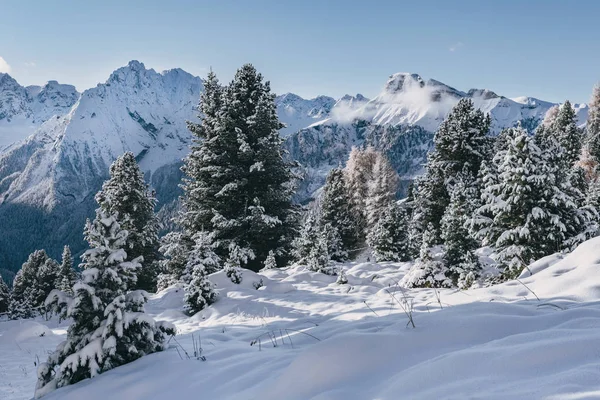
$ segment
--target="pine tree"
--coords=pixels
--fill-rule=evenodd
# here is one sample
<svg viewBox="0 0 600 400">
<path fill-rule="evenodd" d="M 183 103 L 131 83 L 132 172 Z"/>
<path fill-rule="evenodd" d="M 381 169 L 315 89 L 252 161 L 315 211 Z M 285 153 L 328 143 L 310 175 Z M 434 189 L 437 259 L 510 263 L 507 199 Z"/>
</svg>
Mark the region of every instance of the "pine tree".
<svg viewBox="0 0 600 400">
<path fill-rule="evenodd" d="M 478 191 L 475 182 L 469 180 L 469 173 L 457 178 L 451 189 L 450 203 L 446 210 L 441 222 L 442 236 L 444 243 L 444 255 L 443 260 L 448 270 L 446 276 L 451 279 L 454 285 L 462 289 L 468 288 L 480 274 L 481 267 L 475 254 L 478 244 L 469 234 L 467 223 L 471 215 L 477 207 L 478 201 Z"/>
<path fill-rule="evenodd" d="M 576 114 L 570 102 L 568 100 L 560 106 L 556 115 L 547 117 L 550 118 L 543 126 L 542 131 L 536 133 L 536 136 L 546 138 L 552 138 L 557 141 L 563 150 L 560 157 L 558 159 L 564 171 L 568 171 L 580 159 L 583 141 L 582 131 L 577 126 Z"/>
<path fill-rule="evenodd" d="M 592 98 L 589 104 L 589 108 L 587 121 L 585 129 L 585 145 L 588 153 L 597 166 L 600 162 L 600 85 L 596 85 L 593 90 Z"/>
<path fill-rule="evenodd" d="M 243 274 L 241 269 L 243 265 L 247 263 L 249 259 L 253 259 L 254 255 L 250 249 L 241 247 L 236 243 L 232 242 L 229 246 L 229 255 L 225 263 L 224 268 L 227 277 L 229 277 L 233 283 L 237 284 L 241 283 L 243 278 Z"/>
<path fill-rule="evenodd" d="M 342 238 L 337 227 L 329 223 L 322 226 L 322 235 L 324 236 L 327 243 L 328 253 L 330 260 L 339 261 L 343 261 L 347 260 L 349 255 L 345 248 Z"/>
<path fill-rule="evenodd" d="M 341 285 L 349 283 L 344 269 L 343 268 L 339 268 L 338 271 L 338 276 L 336 282 L 336 283 Z"/>
<path fill-rule="evenodd" d="M 10 290 L 8 286 L 3 279 L 1 275 L 0 276 L 0 314 L 6 313 L 8 311 L 10 300 Z"/>
<path fill-rule="evenodd" d="M 44 312 L 44 302 L 49 293 L 54 289 L 58 274 L 58 263 L 50 258 L 44 250 L 37 250 L 30 255 L 17 274 L 13 282 L 13 287 L 9 309 L 11 319 L 29 318 L 33 317 L 37 312 Z"/>
<path fill-rule="evenodd" d="M 343 169 L 338 168 L 334 168 L 328 174 L 324 188 L 321 202 L 320 221 L 322 226 L 328 225 L 335 228 L 341 240 L 341 245 L 338 252 L 331 255 L 340 261 L 343 261 L 343 252 L 348 253 L 357 247 L 358 239 L 357 227 L 354 222 L 354 216 L 350 207 L 351 201 L 345 185 Z"/>
<path fill-rule="evenodd" d="M 126 253 L 128 232 L 120 227 L 116 217 L 99 208 L 93 222 L 86 222 L 85 236 L 90 248 L 82 255 L 83 263 L 82 281 L 75 284 L 73 288 L 73 297 L 57 290 L 52 292 L 46 301 L 47 305 L 56 309 L 63 318 L 71 318 L 73 321 L 67 332 L 67 337 L 49 357 L 46 363 L 41 363 L 38 369 L 38 382 L 36 388 L 36 399 L 57 388 L 72 384 L 132 361 L 144 355 L 163 349 L 164 334 L 174 334 L 174 328 L 167 324 L 156 323 L 142 311 L 146 300 L 145 291 L 127 292 L 127 289 L 134 286 L 140 264 L 137 259 L 129 261 Z"/>
<path fill-rule="evenodd" d="M 328 275 L 334 275 L 333 269 L 331 265 L 328 250 L 327 240 L 325 232 L 321 232 L 317 237 L 315 244 L 310 253 L 307 264 L 308 269 L 315 272 L 319 272 L 324 273 Z"/>
<path fill-rule="evenodd" d="M 62 260 L 59 271 L 58 278 L 55 285 L 56 289 L 69 294 L 72 294 L 71 290 L 77 279 L 77 275 L 73 267 L 73 261 L 71 253 L 69 246 L 64 246 L 62 257 Z"/>
<path fill-rule="evenodd" d="M 102 189 L 96 194 L 96 200 L 100 207 L 110 215 L 116 215 L 117 220 L 121 227 L 128 231 L 127 253 L 131 260 L 143 256 L 143 266 L 137 273 L 137 283 L 133 289 L 141 289 L 149 291 L 156 291 L 156 281 L 159 270 L 158 259 L 159 252 L 158 223 L 154 212 L 156 200 L 144 180 L 144 176 L 136 162 L 135 157 L 132 152 L 126 152 L 113 163 L 110 168 L 110 178 L 103 184 Z"/>
<path fill-rule="evenodd" d="M 277 264 L 275 256 L 275 253 L 271 250 L 270 250 L 266 259 L 264 263 L 263 270 L 266 270 L 273 269 L 277 268 Z"/>
<path fill-rule="evenodd" d="M 170 232 L 161 239 L 161 246 L 159 249 L 164 258 L 160 263 L 162 272 L 157 279 L 157 289 L 162 290 L 180 281 L 185 273 L 189 254 L 193 246 L 193 240 L 186 234 L 182 232 Z"/>
<path fill-rule="evenodd" d="M 378 153 L 373 168 L 373 181 L 369 182 L 366 202 L 365 207 L 365 211 L 367 222 L 367 226 L 369 230 L 373 228 L 388 205 L 395 200 L 399 185 L 399 178 L 397 173 L 393 168 L 387 158 L 382 153 Z"/>
<path fill-rule="evenodd" d="M 381 216 L 369 233 L 367 238 L 367 242 L 372 249 L 376 259 L 378 262 L 389 261 L 409 261 L 411 258 L 409 249 L 408 218 L 405 209 L 395 203 L 390 203 L 385 207 Z"/>
<path fill-rule="evenodd" d="M 476 213 L 491 213 L 493 217 L 488 220 L 491 226 L 482 228 L 483 245 L 493 245 L 497 249 L 498 260 L 505 268 L 504 275 L 508 278 L 518 275 L 524 267 L 534 260 L 563 249 L 567 246 L 568 239 L 574 235 L 569 232 L 571 223 L 577 222 L 577 231 L 581 228 L 580 221 L 574 221 L 582 216 L 571 194 L 573 190 L 566 181 L 560 182 L 558 170 L 562 167 L 555 161 L 555 157 L 560 157 L 562 149 L 559 145 L 549 147 L 552 142 L 552 136 L 530 137 L 524 129 L 511 127 L 509 134 L 509 145 L 498 167 L 498 183 L 486 187 L 483 196 L 487 203 Z M 543 151 L 537 143 L 543 143 L 546 147 Z"/>
<path fill-rule="evenodd" d="M 195 136 L 194 145 L 190 154 L 184 161 L 184 212 L 180 218 L 180 223 L 189 236 L 204 229 L 215 233 L 218 253 L 226 259 L 230 259 L 229 250 L 236 247 L 248 249 L 244 263 L 251 269 L 258 270 L 266 258 L 269 250 L 276 249 L 279 254 L 288 254 L 291 243 L 296 233 L 296 210 L 291 201 L 293 190 L 291 183 L 295 177 L 291 170 L 292 164 L 283 160 L 282 139 L 278 133 L 282 125 L 277 118 L 273 95 L 268 84 L 251 64 L 247 64 L 238 70 L 232 82 L 222 89 L 213 73 L 209 75 L 201 101 L 202 124 L 189 124 L 190 129 Z"/>
<path fill-rule="evenodd" d="M 429 288 L 447 288 L 452 287 L 452 280 L 447 277 L 448 273 L 448 269 L 443 262 L 434 256 L 434 246 L 436 232 L 433 224 L 429 224 L 423 233 L 423 240 L 419 256 L 414 265 L 405 276 L 400 283 L 403 287 L 412 288 L 426 287 Z"/>
<path fill-rule="evenodd" d="M 185 278 L 186 283 L 184 300 L 186 301 L 185 310 L 191 315 L 195 314 L 214 302 L 216 299 L 217 294 L 214 290 L 213 285 L 208 279 L 208 275 L 221 269 L 220 265 L 221 261 L 214 251 L 211 235 L 205 232 L 199 232 L 194 237 L 195 244 L 190 254 L 186 268 L 189 278 Z"/>
<path fill-rule="evenodd" d="M 306 263 L 312 248 L 313 248 L 315 241 L 320 231 L 320 226 L 318 222 L 315 210 L 309 210 L 306 214 L 305 219 L 301 225 L 300 233 L 294 242 L 293 256 L 296 261 L 300 263 Z"/>
</svg>

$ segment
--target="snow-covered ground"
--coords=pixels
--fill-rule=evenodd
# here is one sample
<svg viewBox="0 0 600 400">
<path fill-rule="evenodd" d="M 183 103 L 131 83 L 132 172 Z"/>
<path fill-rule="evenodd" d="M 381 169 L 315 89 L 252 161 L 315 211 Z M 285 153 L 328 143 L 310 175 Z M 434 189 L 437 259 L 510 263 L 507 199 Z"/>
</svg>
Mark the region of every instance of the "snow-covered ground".
<svg viewBox="0 0 600 400">
<path fill-rule="evenodd" d="M 219 302 L 191 318 L 181 313 L 182 289 L 174 287 L 153 296 L 146 309 L 157 318 L 174 322 L 180 332 L 167 351 L 149 356 L 73 386 L 61 389 L 46 397 L 50 400 L 189 399 L 319 399 L 585 399 L 600 398 L 600 237 L 585 243 L 567 257 L 551 256 L 534 263 L 521 279 L 492 287 L 464 291 L 423 289 L 404 291 L 396 285 L 411 265 L 407 263 L 357 263 L 344 265 L 350 283 L 338 286 L 333 277 L 307 271 L 301 266 L 255 274 L 245 270 L 242 285 L 232 285 L 220 272 L 211 278 L 221 289 Z M 65 333 L 66 326 L 50 320 L 0 322 L 0 400 L 31 399 L 36 379 L 34 361 L 56 345 Z M 411 327 L 401 305 L 413 303 L 415 329 Z M 201 343 L 203 361 L 194 356 L 194 341 Z M 252 284 L 261 279 L 265 285 L 257 291 Z"/>
</svg>

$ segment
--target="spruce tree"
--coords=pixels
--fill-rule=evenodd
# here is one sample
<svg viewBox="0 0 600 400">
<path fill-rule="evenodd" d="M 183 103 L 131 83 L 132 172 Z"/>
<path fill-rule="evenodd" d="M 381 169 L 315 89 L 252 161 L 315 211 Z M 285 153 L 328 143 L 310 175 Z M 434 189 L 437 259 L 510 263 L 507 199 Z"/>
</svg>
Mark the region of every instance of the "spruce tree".
<svg viewBox="0 0 600 400">
<path fill-rule="evenodd" d="M 0 276 L 0 314 L 3 314 L 7 312 L 9 307 L 10 301 L 10 290 L 8 286 L 3 279 L 1 275 Z"/>
<path fill-rule="evenodd" d="M 162 272 L 157 279 L 157 289 L 162 290 L 180 281 L 185 273 L 189 254 L 194 244 L 192 238 L 182 232 L 170 232 L 161 239 L 161 246 L 159 249 L 164 258 L 160 263 Z"/>
<path fill-rule="evenodd" d="M 44 250 L 37 250 L 28 256 L 28 258 L 16 275 L 13 283 L 13 287 L 9 309 L 11 319 L 29 318 L 33 317 L 37 312 L 44 313 L 44 302 L 49 293 L 54 289 L 57 280 L 59 267 L 57 262 L 51 259 Z"/>
<path fill-rule="evenodd" d="M 408 217 L 404 208 L 393 202 L 385 207 L 382 214 L 377 222 L 370 231 L 366 241 L 373 251 L 375 257 L 378 262 L 389 261 L 409 261 L 411 258 L 409 248 Z"/>
<path fill-rule="evenodd" d="M 275 256 L 275 253 L 271 250 L 270 250 L 266 259 L 264 263 L 263 270 L 266 270 L 273 269 L 277 268 L 277 264 Z"/>
<path fill-rule="evenodd" d="M 157 323 L 145 314 L 143 308 L 146 298 L 144 291 L 127 292 L 128 288 L 134 287 L 141 257 L 130 261 L 126 252 L 128 232 L 120 227 L 115 214 L 111 215 L 100 207 L 93 222 L 86 222 L 85 236 L 90 248 L 82 255 L 83 263 L 82 281 L 74 284 L 72 297 L 61 291 L 53 291 L 46 301 L 47 305 L 56 309 L 63 318 L 71 318 L 73 321 L 68 330 L 67 337 L 38 369 L 38 381 L 35 394 L 37 398 L 57 388 L 72 384 L 99 374 L 153 352 L 162 350 L 164 345 L 164 334 L 174 334 L 174 328 L 168 324 Z"/>
<path fill-rule="evenodd" d="M 441 227 L 444 244 L 444 255 L 443 260 L 448 270 L 446 276 L 451 279 L 454 285 L 462 289 L 468 288 L 480 274 L 481 267 L 475 252 L 479 244 L 469 234 L 467 222 L 478 205 L 478 191 L 475 182 L 471 181 L 468 173 L 458 177 L 452 185 L 449 204 L 442 219 Z"/>
<path fill-rule="evenodd" d="M 183 170 L 186 175 L 183 187 L 185 193 L 183 201 L 184 211 L 180 218 L 180 223 L 189 236 L 204 229 L 214 233 L 219 254 L 227 260 L 236 258 L 229 255 L 231 249 L 240 249 L 245 255 L 243 264 L 251 269 L 259 270 L 271 249 L 276 249 L 278 253 L 287 255 L 296 232 L 296 210 L 291 201 L 293 190 L 291 183 L 295 177 L 291 170 L 292 165 L 283 159 L 282 140 L 277 131 L 283 126 L 277 118 L 273 95 L 268 84 L 252 65 L 248 64 L 238 70 L 232 82 L 223 89 L 212 72 L 206 82 L 200 105 L 202 123 L 188 125 L 195 137 L 190 155 L 184 160 Z"/>
<path fill-rule="evenodd" d="M 322 195 L 320 211 L 320 223 L 322 226 L 329 225 L 335 229 L 341 240 L 341 245 L 338 254 L 331 254 L 339 261 L 343 261 L 343 252 L 348 253 L 352 251 L 357 247 L 358 241 L 358 234 L 354 216 L 351 210 L 351 200 L 346 188 L 343 169 L 338 168 L 334 168 L 328 174 Z"/>
<path fill-rule="evenodd" d="M 437 240 L 435 230 L 433 224 L 429 224 L 423 232 L 422 239 L 423 239 L 419 257 L 400 283 L 403 286 L 409 288 L 447 288 L 452 287 L 452 281 L 448 276 L 448 269 L 442 261 L 438 259 L 434 253 L 436 246 L 432 244 Z"/>
<path fill-rule="evenodd" d="M 154 211 L 156 200 L 144 180 L 144 176 L 131 152 L 126 152 L 113 163 L 110 168 L 110 178 L 103 184 L 102 189 L 96 194 L 96 200 L 100 207 L 110 215 L 116 215 L 117 220 L 121 227 L 128 231 L 127 254 L 132 260 L 138 257 L 143 257 L 142 267 L 137 273 L 137 283 L 133 289 L 141 289 L 155 292 L 157 276 L 159 271 L 158 258 L 159 253 L 158 224 Z"/>
<path fill-rule="evenodd" d="M 308 269 L 315 272 L 320 272 L 329 275 L 333 275 L 335 274 L 331 265 L 330 259 L 328 251 L 327 239 L 324 231 L 322 231 L 317 237 L 315 244 L 310 253 L 307 264 Z"/>
<path fill-rule="evenodd" d="M 77 275 L 73 267 L 73 261 L 71 253 L 69 246 L 64 246 L 62 256 L 62 260 L 59 271 L 58 278 L 56 282 L 56 289 L 69 294 L 72 294 L 72 288 L 75 283 L 77 279 Z"/>
<path fill-rule="evenodd" d="M 320 228 L 315 209 L 306 212 L 306 216 L 301 225 L 300 233 L 293 243 L 293 255 L 296 262 L 302 263 L 306 263 L 312 248 L 313 248 L 316 239 L 320 231 Z"/>
<path fill-rule="evenodd" d="M 208 280 L 208 275 L 221 269 L 221 261 L 214 251 L 211 235 L 206 232 L 199 232 L 194 237 L 194 246 L 189 255 L 188 262 L 186 268 L 186 281 L 184 301 L 186 302 L 185 309 L 190 315 L 197 313 L 215 301 L 217 294 L 214 290 L 214 285 Z"/>
<path fill-rule="evenodd" d="M 596 85 L 593 90 L 592 98 L 589 104 L 589 108 L 587 121 L 585 129 L 585 145 L 588 153 L 597 166 L 600 162 L 600 85 Z"/>
<path fill-rule="evenodd" d="M 399 178 L 397 173 L 393 168 L 387 158 L 382 153 L 378 153 L 373 168 L 373 180 L 368 183 L 368 188 L 367 197 L 365 205 L 365 211 L 367 222 L 367 226 L 369 230 L 373 228 L 388 205 L 395 200 L 399 185 Z"/>
</svg>

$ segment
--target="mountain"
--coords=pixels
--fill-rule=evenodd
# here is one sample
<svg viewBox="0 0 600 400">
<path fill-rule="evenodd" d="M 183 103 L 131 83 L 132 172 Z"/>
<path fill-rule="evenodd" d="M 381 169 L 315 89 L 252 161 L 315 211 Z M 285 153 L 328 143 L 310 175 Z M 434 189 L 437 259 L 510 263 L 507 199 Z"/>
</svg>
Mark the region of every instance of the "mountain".
<svg viewBox="0 0 600 400">
<path fill-rule="evenodd" d="M 62 85 L 55 81 L 50 81 L 42 87 L 36 86 L 22 87 L 8 74 L 0 73 L 0 151 L 4 149 L 11 144 L 33 134 L 40 125 L 55 115 L 65 115 L 77 101 L 80 95 L 72 85 Z"/>
<path fill-rule="evenodd" d="M 191 138 L 186 126 L 187 120 L 197 121 L 197 106 L 203 86 L 202 80 L 180 69 L 174 69 L 158 73 L 135 60 L 114 71 L 106 81 L 80 94 L 73 87 L 52 81 L 43 86 L 23 87 L 7 74 L 0 74 L 0 225 L 4 228 L 0 240 L 0 268 L 16 269 L 33 249 L 44 248 L 57 258 L 64 244 L 70 244 L 75 253 L 83 251 L 82 229 L 85 219 L 92 215 L 95 208 L 94 195 L 108 175 L 109 165 L 124 151 L 133 151 L 160 204 L 170 211 L 179 192 L 181 159 L 187 154 Z M 417 74 L 398 73 L 389 78 L 378 96 L 370 100 L 359 94 L 335 99 L 323 95 L 309 100 L 288 92 L 275 99 L 279 118 L 287 126 L 280 131 L 290 156 L 300 162 L 305 179 L 301 182 L 297 200 L 305 201 L 321 186 L 329 169 L 345 162 L 352 147 L 371 145 L 385 152 L 406 182 L 420 173 L 427 153 L 432 147 L 433 133 L 459 99 L 467 97 L 492 116 L 494 134 L 504 127 L 520 123 L 533 130 L 553 104 L 530 98 L 507 99 L 488 90 L 461 91 L 434 80 L 425 81 Z M 582 122 L 587 111 L 586 105 L 576 107 Z"/>
<path fill-rule="evenodd" d="M 472 89 L 464 92 L 432 79 L 425 81 L 418 74 L 398 73 L 390 76 L 379 95 L 370 100 L 351 101 L 354 106 L 337 109 L 338 101 L 327 117 L 287 137 L 285 146 L 293 159 L 301 162 L 304 179 L 300 184 L 296 200 L 307 201 L 315 190 L 322 186 L 329 168 L 345 163 L 352 146 L 373 146 L 386 153 L 406 184 L 422 172 L 427 153 L 433 147 L 433 134 L 459 100 L 463 98 L 470 98 L 477 107 L 490 115 L 492 121 L 491 134 L 497 134 L 503 128 L 520 124 L 532 132 L 543 119 L 547 111 L 556 104 L 528 97 L 510 99 L 485 89 Z M 577 105 L 574 105 L 581 125 L 587 117 L 587 104 Z"/>
</svg>

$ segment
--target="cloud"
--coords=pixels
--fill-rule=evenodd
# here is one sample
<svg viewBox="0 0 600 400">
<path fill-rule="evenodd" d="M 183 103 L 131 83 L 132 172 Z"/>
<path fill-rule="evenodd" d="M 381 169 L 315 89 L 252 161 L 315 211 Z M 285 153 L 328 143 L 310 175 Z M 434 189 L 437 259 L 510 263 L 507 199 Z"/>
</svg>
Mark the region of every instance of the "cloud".
<svg viewBox="0 0 600 400">
<path fill-rule="evenodd" d="M 11 71 L 11 67 L 0 55 L 0 73 L 10 73 Z"/>
<path fill-rule="evenodd" d="M 31 67 L 30 68 L 36 67 L 36 63 L 32 61 L 28 62 L 26 62 L 23 64 L 27 67 Z"/>
<path fill-rule="evenodd" d="M 464 46 L 464 43 L 463 43 L 459 41 L 450 46 L 449 49 L 450 52 L 454 52 L 458 50 Z"/>
</svg>

